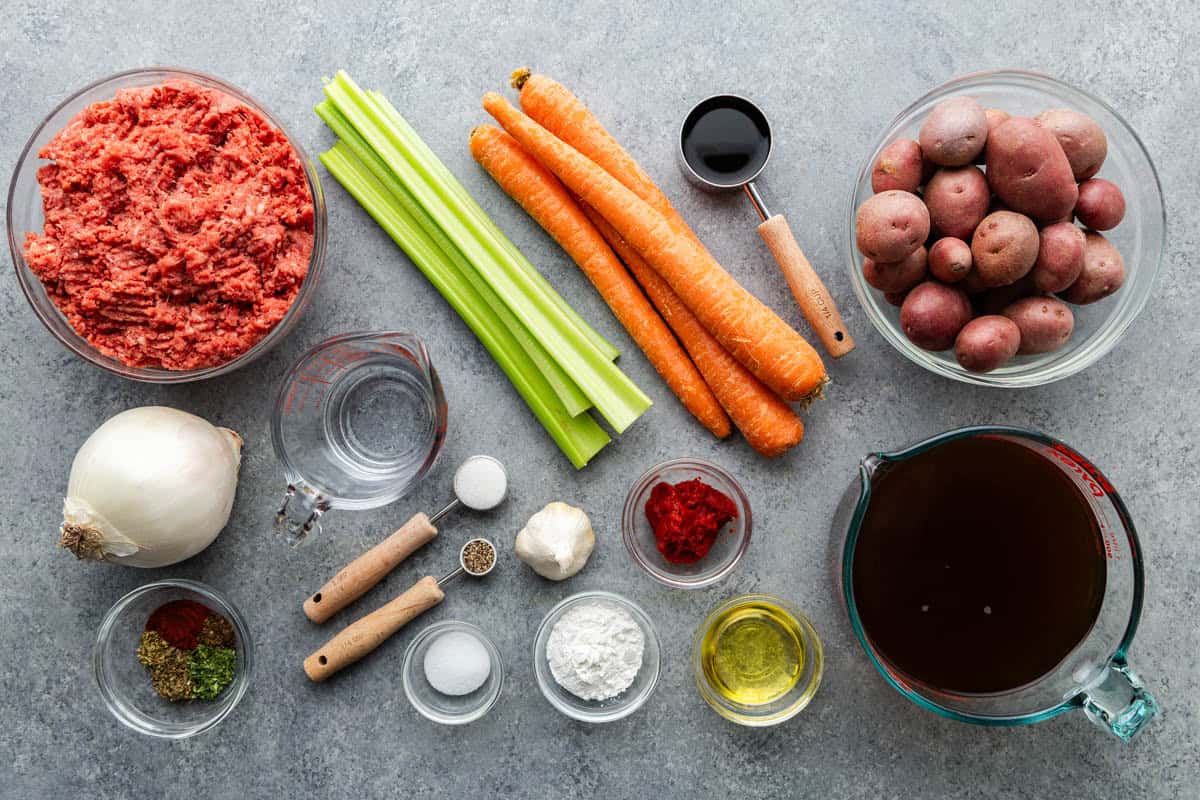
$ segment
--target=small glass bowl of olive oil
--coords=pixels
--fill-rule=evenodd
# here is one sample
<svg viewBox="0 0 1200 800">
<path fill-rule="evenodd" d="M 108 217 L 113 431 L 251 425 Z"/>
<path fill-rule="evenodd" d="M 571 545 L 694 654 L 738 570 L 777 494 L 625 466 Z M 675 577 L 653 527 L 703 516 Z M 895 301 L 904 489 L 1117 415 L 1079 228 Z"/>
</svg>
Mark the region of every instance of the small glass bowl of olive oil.
<svg viewBox="0 0 1200 800">
<path fill-rule="evenodd" d="M 790 603 L 771 595 L 751 594 L 733 598 L 713 610 L 703 622 L 694 640 L 692 656 L 694 677 L 701 696 L 718 714 L 738 724 L 749 726 L 772 726 L 795 716 L 809 704 L 819 687 L 823 672 L 823 650 L 819 637 L 809 620 Z"/>
</svg>

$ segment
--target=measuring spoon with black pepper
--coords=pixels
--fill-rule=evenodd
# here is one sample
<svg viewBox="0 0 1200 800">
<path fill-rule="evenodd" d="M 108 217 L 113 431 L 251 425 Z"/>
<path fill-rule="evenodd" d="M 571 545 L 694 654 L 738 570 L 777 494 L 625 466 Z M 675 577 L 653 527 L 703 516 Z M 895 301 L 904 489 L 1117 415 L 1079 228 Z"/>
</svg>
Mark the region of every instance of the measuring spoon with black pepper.
<svg viewBox="0 0 1200 800">
<path fill-rule="evenodd" d="M 407 590 L 382 607 L 350 624 L 304 661 L 304 671 L 313 682 L 321 682 L 366 656 L 411 620 L 440 603 L 445 595 L 442 587 L 463 573 L 478 578 L 484 577 L 495 568 L 497 549 L 488 539 L 474 538 L 464 544 L 460 551 L 459 566 L 441 578 L 423 577 Z"/>
</svg>

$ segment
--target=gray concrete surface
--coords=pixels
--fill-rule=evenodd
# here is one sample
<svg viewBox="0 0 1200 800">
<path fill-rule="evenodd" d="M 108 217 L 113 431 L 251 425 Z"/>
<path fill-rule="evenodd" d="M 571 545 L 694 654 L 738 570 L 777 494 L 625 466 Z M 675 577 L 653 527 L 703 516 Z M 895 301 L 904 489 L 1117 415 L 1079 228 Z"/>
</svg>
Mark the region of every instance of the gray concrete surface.
<svg viewBox="0 0 1200 800">
<path fill-rule="evenodd" d="M 1200 550 L 1196 476 L 1200 334 L 1197 330 L 1195 118 L 1200 20 L 1189 0 L 1081 4 L 1061 11 L 1041 2 L 804 4 L 675 2 L 656 6 L 612 3 L 290 4 L 19 2 L 5 3 L 0 25 L 0 169 L 9 170 L 31 129 L 64 94 L 107 73 L 140 65 L 179 64 L 216 73 L 262 99 L 314 153 L 332 141 L 309 108 L 320 97 L 320 77 L 341 68 L 386 91 L 516 242 L 596 327 L 627 351 L 621 364 L 657 401 L 652 411 L 584 472 L 573 472 L 451 309 L 336 184 L 328 180 L 330 262 L 314 306 L 286 343 L 249 369 L 203 384 L 160 389 L 113 378 L 74 359 L 39 326 L 10 274 L 0 281 L 0 449 L 4 462 L 0 511 L 0 795 L 6 798 L 265 797 L 487 796 L 510 797 L 1118 798 L 1196 798 L 1200 792 Z M 997 66 L 1038 69 L 1086 87 L 1119 108 L 1143 137 L 1160 170 L 1169 212 L 1169 241 L 1156 294 L 1128 335 L 1104 361 L 1075 377 L 1037 390 L 1005 392 L 954 385 L 904 361 L 868 326 L 845 277 L 845 196 L 869 140 L 912 98 L 955 75 Z M 906 703 L 873 672 L 847 630 L 826 562 L 828 519 L 860 456 L 966 423 L 1031 425 L 1070 441 L 1100 464 L 1123 493 L 1144 536 L 1150 587 L 1133 657 L 1164 711 L 1134 744 L 1122 746 L 1074 714 L 1022 729 L 986 729 L 943 720 Z M 717 445 L 675 402 L 575 268 L 470 160 L 465 143 L 485 89 L 503 89 L 509 70 L 527 63 L 559 77 L 583 96 L 679 204 L 712 249 L 753 291 L 793 321 L 800 318 L 740 199 L 701 197 L 686 186 L 672 163 L 671 132 L 692 100 L 721 89 L 751 93 L 771 110 L 779 138 L 767 186 L 841 300 L 860 349 L 831 369 L 836 385 L 807 417 L 808 441 L 780 462 L 763 462 L 738 441 Z M 440 467 L 411 497 L 375 512 L 331 514 L 324 535 L 294 553 L 270 535 L 271 514 L 282 484 L 266 427 L 272 391 L 299 352 L 332 333 L 369 328 L 406 328 L 424 336 L 446 384 L 451 432 Z M 600 542 L 588 569 L 564 585 L 543 582 L 507 553 L 492 580 L 454 585 L 445 603 L 358 667 L 325 686 L 307 682 L 300 661 L 347 618 L 316 628 L 299 611 L 306 592 L 409 514 L 444 501 L 455 462 L 475 450 L 503 457 L 513 477 L 512 499 L 491 518 L 457 517 L 445 532 L 450 541 L 485 532 L 506 544 L 527 516 L 551 498 L 575 502 L 591 512 Z M 78 563 L 53 545 L 73 451 L 100 422 L 120 410 L 150 402 L 176 405 L 243 432 L 247 447 L 233 519 L 215 545 L 192 561 L 155 572 Z M 217 731 L 179 744 L 145 739 L 119 726 L 101 704 L 90 671 L 91 642 L 103 613 L 125 591 L 164 575 L 198 578 L 226 592 L 248 615 L 259 655 L 253 689 Z M 721 720 L 699 700 L 689 674 L 690 637 L 708 608 L 749 589 L 778 593 L 806 608 L 825 640 L 826 681 L 809 711 L 773 730 L 745 730 Z M 619 510 L 632 478 L 660 459 L 683 455 L 710 457 L 741 478 L 755 504 L 756 538 L 742 566 L 724 583 L 703 592 L 667 591 L 637 571 L 619 540 Z M 552 603 L 585 587 L 613 589 L 640 601 L 659 625 L 665 657 L 660 688 L 640 714 L 606 727 L 587 727 L 562 718 L 537 692 L 530 655 L 533 630 Z M 451 617 L 477 622 L 494 633 L 510 668 L 501 703 L 486 719 L 463 729 L 440 728 L 419 717 L 404 699 L 397 675 L 404 646 L 421 624 Z M 365 609 L 454 558 L 446 540 L 419 553 L 356 608 Z"/>
</svg>

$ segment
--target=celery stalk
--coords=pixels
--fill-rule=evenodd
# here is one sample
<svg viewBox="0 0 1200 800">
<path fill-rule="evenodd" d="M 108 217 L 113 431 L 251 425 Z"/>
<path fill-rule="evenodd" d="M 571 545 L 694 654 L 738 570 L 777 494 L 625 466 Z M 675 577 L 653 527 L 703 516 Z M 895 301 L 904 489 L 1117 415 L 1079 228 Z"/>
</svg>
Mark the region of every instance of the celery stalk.
<svg viewBox="0 0 1200 800">
<path fill-rule="evenodd" d="M 432 239 L 445 256 L 454 262 L 460 273 L 467 278 L 489 308 L 495 311 L 500 321 L 512 334 L 551 386 L 569 414 L 574 417 L 591 407 L 591 403 L 565 372 L 476 272 L 433 221 L 338 110 L 327 100 L 316 105 L 315 112 L 348 147 L 403 208 Z"/>
<path fill-rule="evenodd" d="M 621 433 L 651 405 L 650 399 L 600 352 L 545 295 L 538 291 L 536 285 L 483 230 L 481 225 L 455 199 L 452 192 L 438 182 L 434 172 L 395 129 L 388 125 L 377 105 L 341 70 L 325 90 L 327 96 L 357 130 L 501 298 L 566 371 L 614 429 Z"/>
<path fill-rule="evenodd" d="M 597 332 L 574 310 L 500 229 L 465 188 L 381 92 L 367 89 L 366 95 L 376 104 L 387 120 L 412 146 L 415 153 L 430 166 L 436 179 L 445 186 L 497 244 L 505 249 L 508 254 L 550 300 L 560 307 L 580 330 L 603 352 L 609 361 L 613 361 L 620 355 L 620 351 Z"/>
<path fill-rule="evenodd" d="M 404 210 L 387 189 L 358 158 L 348 144 L 340 141 L 319 158 L 329 171 L 404 251 L 449 303 L 484 345 L 542 424 L 574 466 L 580 469 L 611 440 L 589 414 L 573 416 L 568 413 L 532 360 L 495 312 L 416 220 Z"/>
</svg>

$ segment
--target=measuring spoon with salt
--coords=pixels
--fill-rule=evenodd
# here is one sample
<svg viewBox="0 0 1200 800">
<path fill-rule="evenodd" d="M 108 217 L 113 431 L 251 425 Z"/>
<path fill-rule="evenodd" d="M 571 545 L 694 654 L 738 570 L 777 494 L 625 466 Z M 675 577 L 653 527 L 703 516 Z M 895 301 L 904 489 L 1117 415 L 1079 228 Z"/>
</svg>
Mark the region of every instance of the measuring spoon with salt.
<svg viewBox="0 0 1200 800">
<path fill-rule="evenodd" d="M 407 590 L 380 608 L 350 624 L 304 661 L 304 671 L 313 682 L 323 681 L 369 654 L 408 622 L 441 602 L 445 595 L 442 587 L 462 573 L 480 579 L 494 570 L 498 554 L 493 543 L 483 538 L 474 538 L 465 543 L 460 550 L 458 567 L 438 580 L 430 576 L 423 577 Z"/>
<path fill-rule="evenodd" d="M 461 505 L 476 511 L 488 511 L 498 506 L 507 495 L 507 473 L 501 462 L 491 456 L 475 455 L 465 460 L 456 471 L 453 483 L 455 498 L 431 517 L 420 511 L 387 538 L 348 564 L 305 601 L 304 612 L 314 623 L 322 623 L 367 592 L 402 561 L 437 535 L 436 522 Z"/>
</svg>

